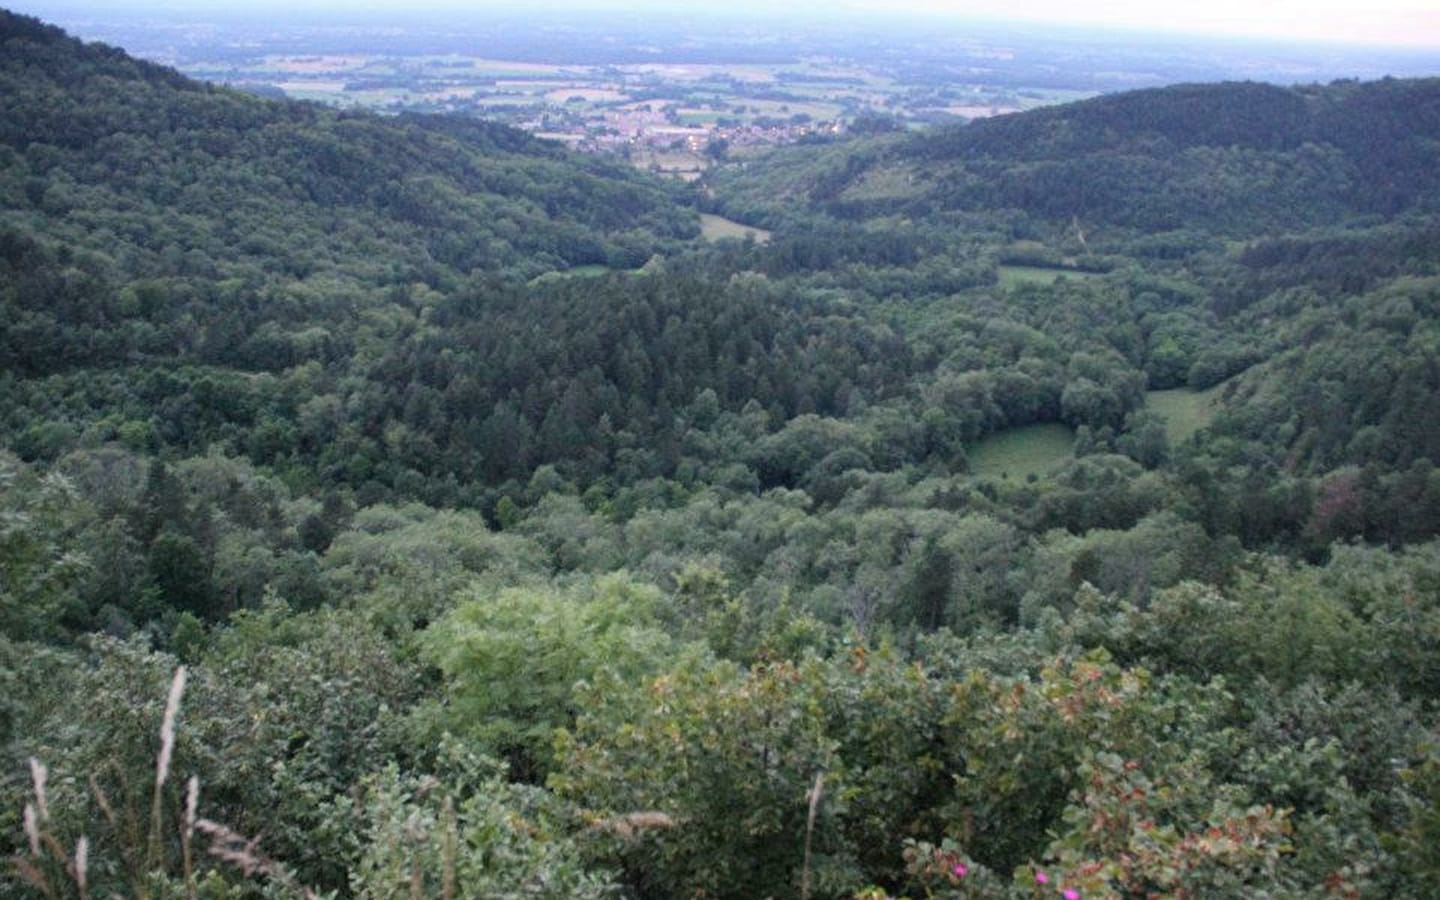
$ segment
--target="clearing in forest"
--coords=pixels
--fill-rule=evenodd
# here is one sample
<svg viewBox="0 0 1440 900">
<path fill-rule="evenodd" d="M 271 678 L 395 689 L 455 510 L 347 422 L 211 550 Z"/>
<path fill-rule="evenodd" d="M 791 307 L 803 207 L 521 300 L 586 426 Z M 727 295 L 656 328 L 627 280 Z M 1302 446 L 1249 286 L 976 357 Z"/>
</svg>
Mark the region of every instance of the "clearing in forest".
<svg viewBox="0 0 1440 900">
<path fill-rule="evenodd" d="M 1038 478 L 1047 475 L 1072 456 L 1075 436 L 1071 427 L 1058 423 L 1045 423 L 1006 429 L 988 436 L 967 449 L 970 473 L 979 477 L 1011 479 L 1025 479 L 1032 475 Z"/>
<path fill-rule="evenodd" d="M 999 283 L 1001 287 L 1009 288 L 1030 284 L 1052 285 L 1061 277 L 1083 279 L 1098 277 L 1101 273 L 1061 267 L 1047 267 L 1003 264 L 998 266 Z"/>
<path fill-rule="evenodd" d="M 744 239 L 745 235 L 751 235 L 757 243 L 765 243 L 769 241 L 772 233 L 766 230 L 744 225 L 718 215 L 702 213 L 700 217 L 702 238 L 713 241 L 728 238 Z"/>
<path fill-rule="evenodd" d="M 582 264 L 567 269 L 550 271 L 531 279 L 530 284 L 534 284 L 579 277 L 598 277 L 614 271 L 611 267 L 600 264 Z"/>
<path fill-rule="evenodd" d="M 1185 388 L 1151 391 L 1146 395 L 1146 408 L 1160 415 L 1165 421 L 1167 439 L 1172 447 L 1185 442 L 1198 431 L 1209 424 L 1218 408 L 1220 396 L 1226 384 L 1222 383 L 1202 391 Z"/>
</svg>

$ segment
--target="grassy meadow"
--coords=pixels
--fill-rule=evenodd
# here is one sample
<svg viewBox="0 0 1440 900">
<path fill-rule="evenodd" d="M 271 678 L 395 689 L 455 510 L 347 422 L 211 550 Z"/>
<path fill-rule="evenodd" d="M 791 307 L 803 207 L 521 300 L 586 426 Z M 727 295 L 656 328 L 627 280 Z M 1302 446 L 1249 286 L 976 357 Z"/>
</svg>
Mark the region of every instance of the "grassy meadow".
<svg viewBox="0 0 1440 900">
<path fill-rule="evenodd" d="M 1068 426 L 1056 423 L 1046 423 L 1007 429 L 986 437 L 967 450 L 971 473 L 980 477 L 1016 479 L 1025 479 L 1032 475 L 1041 477 L 1049 473 L 1071 456 L 1074 442 L 1074 431 Z"/>
<path fill-rule="evenodd" d="M 758 243 L 764 243 L 770 240 L 772 233 L 766 230 L 744 225 L 718 215 L 704 213 L 700 214 L 702 238 L 713 241 L 729 238 L 742 239 L 747 235 L 752 235 Z"/>
<path fill-rule="evenodd" d="M 1000 287 L 1011 288 L 1029 284 L 1052 285 L 1061 277 L 1084 279 L 1095 278 L 1102 273 L 1089 272 L 1065 268 L 1014 265 L 999 265 L 998 270 Z"/>
<path fill-rule="evenodd" d="M 1197 391 L 1187 388 L 1152 391 L 1147 394 L 1146 408 L 1162 416 L 1165 421 L 1167 438 L 1172 446 L 1185 442 L 1199 430 L 1209 425 L 1217 409 L 1219 398 L 1226 385 L 1221 384 L 1203 391 Z"/>
</svg>

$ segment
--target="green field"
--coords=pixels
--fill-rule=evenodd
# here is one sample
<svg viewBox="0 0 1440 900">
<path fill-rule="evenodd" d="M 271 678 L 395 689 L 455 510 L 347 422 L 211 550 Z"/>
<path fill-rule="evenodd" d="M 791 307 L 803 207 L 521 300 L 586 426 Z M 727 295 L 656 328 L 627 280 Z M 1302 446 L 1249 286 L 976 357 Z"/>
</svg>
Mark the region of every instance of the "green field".
<svg viewBox="0 0 1440 900">
<path fill-rule="evenodd" d="M 1031 284 L 1051 285 L 1060 277 L 1084 279 L 1098 277 L 1099 273 L 1089 272 L 1072 269 L 1015 265 L 999 265 L 999 286 L 1007 288 Z"/>
<path fill-rule="evenodd" d="M 701 213 L 700 216 L 702 237 L 711 241 L 729 238 L 743 239 L 747 235 L 752 235 L 757 243 L 764 243 L 770 240 L 771 232 L 745 225 L 717 215 Z"/>
<path fill-rule="evenodd" d="M 647 149 L 638 151 L 632 156 L 631 163 L 636 167 L 683 177 L 687 176 L 695 178 L 709 166 L 709 160 L 697 154 L 682 150 L 665 150 Z"/>
<path fill-rule="evenodd" d="M 885 166 L 876 166 L 868 171 L 858 180 L 847 186 L 842 193 L 843 199 L 856 201 L 914 197 L 922 196 L 926 189 L 924 183 L 915 179 L 913 168 L 899 165 Z"/>
<path fill-rule="evenodd" d="M 1182 443 L 1211 422 L 1218 405 L 1218 399 L 1225 386 L 1220 384 L 1201 392 L 1184 388 L 1148 392 L 1146 399 L 1146 408 L 1165 418 L 1167 438 L 1172 446 Z"/>
<path fill-rule="evenodd" d="M 1008 429 L 989 436 L 967 449 L 971 473 L 980 477 L 1024 479 L 1033 474 L 1038 477 L 1048 474 L 1072 455 L 1074 432 L 1070 427 L 1055 422 Z"/>
<path fill-rule="evenodd" d="M 531 280 L 531 284 L 548 281 L 577 277 L 596 277 L 607 274 L 614 270 L 607 266 L 599 264 L 588 264 L 575 266 L 569 269 L 547 272 Z"/>
</svg>

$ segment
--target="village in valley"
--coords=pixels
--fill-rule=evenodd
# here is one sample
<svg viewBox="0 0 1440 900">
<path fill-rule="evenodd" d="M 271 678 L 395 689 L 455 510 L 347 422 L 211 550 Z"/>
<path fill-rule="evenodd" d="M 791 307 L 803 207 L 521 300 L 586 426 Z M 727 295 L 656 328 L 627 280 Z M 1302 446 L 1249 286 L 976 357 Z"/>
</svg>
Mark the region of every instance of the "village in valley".
<svg viewBox="0 0 1440 900">
<path fill-rule="evenodd" d="M 759 32 L 736 20 L 645 22 L 643 27 L 573 18 L 516 23 L 495 12 L 494 17 L 437 25 L 320 21 L 281 33 L 258 21 L 240 20 L 84 18 L 74 26 L 193 77 L 266 95 L 376 111 L 463 114 L 508 124 L 583 151 L 619 155 L 640 168 L 693 179 L 721 160 L 739 159 L 771 146 L 831 138 L 851 130 L 909 128 L 974 119 L 1094 96 L 1118 82 L 1110 72 L 1076 78 L 1073 66 L 1056 76 L 1065 48 L 1045 50 L 970 31 L 939 38 L 928 31 L 902 36 L 901 50 L 877 52 L 870 35 L 854 31 L 818 32 L 813 28 Z M 1117 76 L 1124 85 L 1162 81 L 1144 71 Z"/>
<path fill-rule="evenodd" d="M 189 65 L 191 75 L 264 93 L 384 111 L 416 111 L 472 115 L 507 123 L 582 151 L 617 154 L 640 167 L 692 180 L 716 162 L 771 146 L 840 135 L 860 121 L 862 127 L 897 128 L 1001 114 L 1088 95 L 1085 91 L 1008 89 L 982 85 L 923 86 L 907 84 L 891 74 L 823 58 L 779 65 L 653 64 L 586 66 L 545 64 L 460 56 L 398 57 L 359 55 L 269 55 L 248 61 Z"/>
</svg>

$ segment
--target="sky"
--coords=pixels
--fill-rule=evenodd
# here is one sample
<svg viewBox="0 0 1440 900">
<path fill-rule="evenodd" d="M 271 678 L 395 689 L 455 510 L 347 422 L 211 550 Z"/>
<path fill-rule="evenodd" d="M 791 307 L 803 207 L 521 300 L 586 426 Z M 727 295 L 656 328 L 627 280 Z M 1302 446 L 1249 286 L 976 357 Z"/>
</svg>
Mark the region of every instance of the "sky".
<svg viewBox="0 0 1440 900">
<path fill-rule="evenodd" d="M 1000 21 L 1094 26 L 1132 30 L 1158 30 L 1189 34 L 1434 47 L 1440 55 L 1440 0 L 1196 0 L 867 0 L 730 0 L 722 7 L 738 14 L 788 13 L 835 17 L 846 11 L 899 15 L 903 13 Z M 58 11 L 79 6 L 151 9 L 202 15 L 208 12 L 283 10 L 294 12 L 342 11 L 418 14 L 424 11 L 465 11 L 578 8 L 593 10 L 616 9 L 634 12 L 657 10 L 685 12 L 702 7 L 680 0 L 535 0 L 522 6 L 517 0 L 233 0 L 114 0 L 104 3 L 82 0 L 0 0 L 0 4 L 45 17 L 48 8 Z"/>
<path fill-rule="evenodd" d="M 1350 42 L 1354 41 L 1434 46 L 1440 54 L 1440 0 L 1371 0 L 1365 3 L 1322 0 L 1109 0 L 1105 2 L 1078 3 L 1061 0 L 948 0 L 896 0 L 883 6 L 922 12 L 952 14 L 962 12 L 979 16 L 1235 36 Z M 864 0 L 856 0 L 855 6 L 881 6 Z"/>
</svg>

